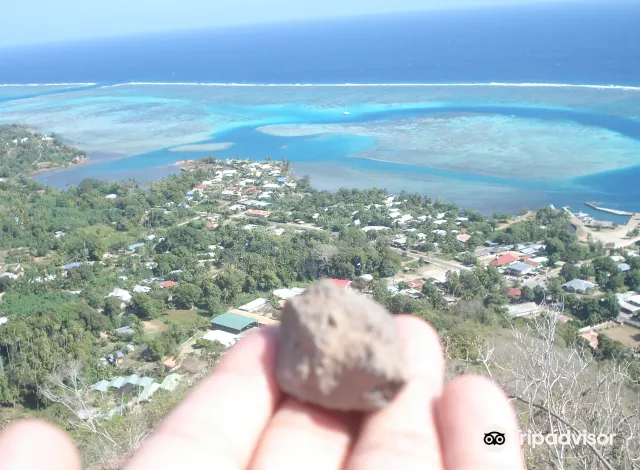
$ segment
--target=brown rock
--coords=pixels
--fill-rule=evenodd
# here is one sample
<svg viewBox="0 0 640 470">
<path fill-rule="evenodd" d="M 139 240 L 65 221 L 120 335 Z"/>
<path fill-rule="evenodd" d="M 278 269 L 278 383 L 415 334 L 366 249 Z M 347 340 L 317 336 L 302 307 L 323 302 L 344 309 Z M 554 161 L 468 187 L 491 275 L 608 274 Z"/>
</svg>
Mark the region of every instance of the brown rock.
<svg viewBox="0 0 640 470">
<path fill-rule="evenodd" d="M 392 315 L 381 305 L 361 294 L 336 287 L 331 281 L 325 280 L 313 285 L 302 294 L 288 300 L 282 314 L 276 370 L 276 378 L 282 390 L 301 401 L 311 403 L 325 408 L 346 411 L 368 411 L 381 408 L 388 404 L 407 381 L 408 375 L 401 342 Z"/>
</svg>

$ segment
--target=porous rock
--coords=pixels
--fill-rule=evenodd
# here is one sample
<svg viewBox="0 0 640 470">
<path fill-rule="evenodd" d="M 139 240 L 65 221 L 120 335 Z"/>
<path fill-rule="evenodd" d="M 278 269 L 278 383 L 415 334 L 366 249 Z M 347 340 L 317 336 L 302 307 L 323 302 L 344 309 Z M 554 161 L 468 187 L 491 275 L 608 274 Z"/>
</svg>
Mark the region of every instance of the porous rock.
<svg viewBox="0 0 640 470">
<path fill-rule="evenodd" d="M 282 316 L 276 365 L 276 378 L 281 389 L 298 400 L 330 409 L 345 411 L 372 411 L 386 406 L 395 396 L 407 381 L 408 374 L 401 341 L 392 316 L 383 306 L 363 295 L 350 290 L 338 287 L 327 279 L 311 286 L 302 294 L 287 300 Z"/>
</svg>

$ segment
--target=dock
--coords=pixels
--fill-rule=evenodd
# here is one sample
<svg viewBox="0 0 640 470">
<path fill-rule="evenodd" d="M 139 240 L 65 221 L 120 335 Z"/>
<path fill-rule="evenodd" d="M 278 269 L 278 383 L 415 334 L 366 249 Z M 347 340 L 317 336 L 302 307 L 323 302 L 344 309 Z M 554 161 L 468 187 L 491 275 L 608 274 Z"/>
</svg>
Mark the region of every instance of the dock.
<svg viewBox="0 0 640 470">
<path fill-rule="evenodd" d="M 585 202 L 585 206 L 586 205 L 596 210 L 597 210 L 617 215 L 624 216 L 628 216 L 632 217 L 636 214 L 632 212 L 631 212 L 612 209 L 601 207 L 597 205 L 593 202 Z"/>
</svg>

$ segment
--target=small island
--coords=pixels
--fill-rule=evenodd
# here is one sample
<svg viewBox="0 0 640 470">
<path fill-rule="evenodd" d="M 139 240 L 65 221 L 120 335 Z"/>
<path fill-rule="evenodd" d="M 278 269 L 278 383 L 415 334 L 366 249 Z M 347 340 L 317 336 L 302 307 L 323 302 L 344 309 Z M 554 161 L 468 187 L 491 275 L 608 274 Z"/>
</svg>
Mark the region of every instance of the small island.
<svg viewBox="0 0 640 470">
<path fill-rule="evenodd" d="M 68 146 L 55 134 L 41 134 L 36 132 L 24 125 L 0 125 L 0 178 L 7 178 L 33 174 L 42 171 L 85 163 L 90 159 L 84 151 Z"/>
</svg>

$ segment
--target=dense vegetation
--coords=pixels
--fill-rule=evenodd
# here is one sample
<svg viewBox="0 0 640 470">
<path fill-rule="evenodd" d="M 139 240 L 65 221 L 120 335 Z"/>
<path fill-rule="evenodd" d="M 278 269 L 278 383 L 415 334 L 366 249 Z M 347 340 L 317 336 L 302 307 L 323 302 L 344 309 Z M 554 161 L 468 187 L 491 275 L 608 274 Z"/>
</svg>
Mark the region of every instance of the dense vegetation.
<svg viewBox="0 0 640 470">
<path fill-rule="evenodd" d="M 26 177 L 35 170 L 63 166 L 73 163 L 77 163 L 87 158 L 86 153 L 71 147 L 62 142 L 55 134 L 48 136 L 33 132 L 24 125 L 0 125 L 0 178 L 22 176 Z"/>
</svg>

